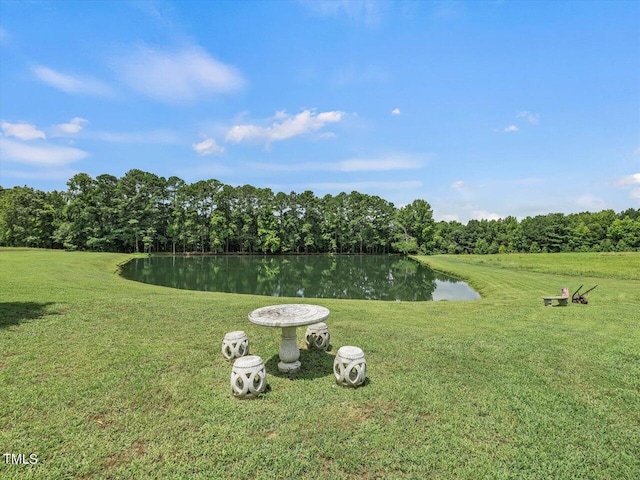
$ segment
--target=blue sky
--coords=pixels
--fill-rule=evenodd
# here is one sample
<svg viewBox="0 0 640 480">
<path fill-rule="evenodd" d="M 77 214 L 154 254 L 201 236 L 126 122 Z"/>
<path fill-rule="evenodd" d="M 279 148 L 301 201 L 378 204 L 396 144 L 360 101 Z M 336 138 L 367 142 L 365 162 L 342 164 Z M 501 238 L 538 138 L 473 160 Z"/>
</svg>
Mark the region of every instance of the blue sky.
<svg viewBox="0 0 640 480">
<path fill-rule="evenodd" d="M 640 2 L 626 1 L 321 1 L 16 1 L 0 0 L 0 186 L 28 185 L 43 190 L 66 190 L 66 181 L 76 173 L 122 175 L 134 167 L 166 177 L 175 175 L 189 182 L 211 178 L 233 185 L 250 184 L 284 192 L 313 190 L 318 196 L 354 190 L 382 197 L 400 206 L 420 197 L 431 203 L 436 220 L 491 218 L 640 207 Z"/>
</svg>

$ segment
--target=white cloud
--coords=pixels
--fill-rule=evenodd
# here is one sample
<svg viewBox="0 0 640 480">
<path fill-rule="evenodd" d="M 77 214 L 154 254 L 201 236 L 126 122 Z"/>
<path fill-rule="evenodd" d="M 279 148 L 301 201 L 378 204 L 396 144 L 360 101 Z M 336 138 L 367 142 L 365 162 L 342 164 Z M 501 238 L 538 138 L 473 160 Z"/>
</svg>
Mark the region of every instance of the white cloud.
<svg viewBox="0 0 640 480">
<path fill-rule="evenodd" d="M 161 50 L 142 46 L 115 62 L 115 66 L 125 82 L 133 89 L 156 100 L 171 104 L 193 103 L 202 98 L 215 94 L 233 93 L 238 91 L 245 85 L 245 80 L 236 68 L 222 63 L 212 57 L 203 49 L 195 45 L 179 50 Z"/>
<path fill-rule="evenodd" d="M 598 211 L 606 209 L 607 205 L 605 201 L 598 197 L 590 194 L 584 194 L 577 197 L 574 202 L 577 207 L 581 209 L 592 211 Z"/>
<path fill-rule="evenodd" d="M 523 118 L 526 119 L 529 124 L 534 125 L 538 125 L 540 120 L 539 119 L 539 114 L 526 111 L 521 111 L 516 114 L 517 119 Z M 511 133 L 519 131 L 519 127 L 514 124 L 512 124 L 502 129 L 496 129 L 493 131 L 498 132 Z"/>
<path fill-rule="evenodd" d="M 418 159 L 405 154 L 398 154 L 380 158 L 358 159 L 349 159 L 337 162 L 309 162 L 290 164 L 258 163 L 251 163 L 252 168 L 277 172 L 312 171 L 336 171 L 348 173 L 353 172 L 382 171 L 388 171 L 417 169 L 423 166 L 423 162 Z"/>
<path fill-rule="evenodd" d="M 344 114 L 343 112 L 337 111 L 329 111 L 327 112 L 323 112 L 317 115 L 316 119 L 323 124 L 326 123 L 330 123 L 339 122 Z M 318 128 L 323 127 L 320 124 Z M 303 114 L 298 114 L 301 115 Z"/>
<path fill-rule="evenodd" d="M 309 172 L 313 171 L 332 172 L 379 172 L 397 170 L 408 170 L 420 168 L 424 163 L 420 160 L 404 153 L 392 154 L 385 157 L 375 158 L 354 158 L 337 162 L 298 162 L 294 164 L 274 163 L 250 163 L 251 169 L 267 170 L 271 172 Z"/>
<path fill-rule="evenodd" d="M 502 216 L 496 213 L 490 212 L 483 210 L 472 210 L 470 213 L 470 218 L 473 219 L 480 220 L 484 219 L 489 220 L 497 220 L 501 218 L 502 218 Z"/>
<path fill-rule="evenodd" d="M 69 75 L 58 72 L 50 68 L 43 66 L 34 66 L 31 70 L 41 81 L 55 88 L 70 94 L 81 94 L 105 96 L 109 96 L 113 94 L 113 90 L 106 84 L 94 78 Z"/>
<path fill-rule="evenodd" d="M 232 143 L 251 142 L 264 143 L 268 144 L 272 142 L 285 140 L 297 136 L 310 133 L 321 129 L 328 123 L 334 123 L 339 122 L 342 118 L 345 112 L 337 111 L 329 111 L 316 114 L 311 110 L 306 110 L 294 116 L 289 115 L 282 111 L 277 112 L 271 125 L 265 127 L 252 124 L 234 125 L 227 133 L 225 140 Z"/>
<path fill-rule="evenodd" d="M 89 157 L 88 152 L 72 147 L 54 145 L 43 143 L 36 145 L 26 144 L 5 138 L 0 137 L 0 157 L 5 161 L 12 161 L 29 164 L 54 167 L 65 165 Z"/>
<path fill-rule="evenodd" d="M 199 143 L 193 144 L 192 147 L 198 154 L 203 156 L 208 155 L 220 154 L 224 152 L 224 147 L 218 145 L 214 139 L 206 139 Z"/>
<path fill-rule="evenodd" d="M 629 175 L 620 178 L 616 181 L 616 185 L 620 187 L 626 187 L 636 185 L 640 185 L 640 173 L 637 173 Z"/>
<path fill-rule="evenodd" d="M 530 124 L 534 125 L 538 125 L 540 120 L 539 119 L 539 114 L 526 111 L 522 111 L 517 113 L 516 117 L 519 118 L 525 118 Z"/>
<path fill-rule="evenodd" d="M 455 214 L 441 214 L 434 212 L 434 217 L 435 217 L 437 221 L 443 221 L 448 222 L 459 221 L 459 215 Z"/>
<path fill-rule="evenodd" d="M 17 123 L 13 124 L 2 120 L 0 123 L 4 135 L 15 137 L 22 140 L 26 140 L 45 139 L 46 137 L 45 133 L 39 130 L 33 125 L 26 123 Z"/>
<path fill-rule="evenodd" d="M 396 116 L 401 114 L 401 112 L 399 108 L 394 108 L 391 113 Z"/>
<path fill-rule="evenodd" d="M 640 198 L 640 173 L 635 173 L 630 175 L 624 176 L 616 180 L 615 186 L 622 188 L 631 188 L 629 195 L 630 198 L 635 200 Z"/>
<path fill-rule="evenodd" d="M 466 187 L 466 186 L 465 182 L 460 180 L 461 181 L 457 181 L 452 184 L 451 183 L 451 188 L 456 189 L 461 189 Z"/>
<path fill-rule="evenodd" d="M 88 123 L 88 120 L 78 117 L 74 117 L 69 123 L 65 123 L 56 125 L 52 128 L 52 137 L 62 137 L 74 135 L 78 133 L 83 129 L 84 125 Z"/>
</svg>

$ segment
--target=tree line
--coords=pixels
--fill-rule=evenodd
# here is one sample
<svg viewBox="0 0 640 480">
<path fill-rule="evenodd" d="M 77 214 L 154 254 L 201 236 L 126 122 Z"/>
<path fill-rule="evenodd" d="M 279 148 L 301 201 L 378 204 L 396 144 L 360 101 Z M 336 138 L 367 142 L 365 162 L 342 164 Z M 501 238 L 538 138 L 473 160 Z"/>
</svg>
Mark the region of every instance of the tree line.
<svg viewBox="0 0 640 480">
<path fill-rule="evenodd" d="M 356 192 L 318 197 L 311 191 L 283 193 L 247 185 L 234 187 L 213 179 L 189 184 L 174 175 L 167 179 L 134 168 L 119 178 L 105 173 L 94 178 L 85 173 L 76 174 L 67 183 L 67 190 L 46 192 L 27 187 L 0 188 L 0 245 L 120 252 L 219 253 L 425 253 L 478 254 L 526 252 L 601 251 L 640 251 L 640 210 L 632 208 L 619 213 L 610 210 L 565 215 L 560 213 L 528 217 L 520 221 L 513 217 L 496 220 L 471 220 L 465 225 L 459 222 L 434 221 L 431 207 L 427 201 L 419 199 L 400 208 L 379 197 Z"/>
</svg>

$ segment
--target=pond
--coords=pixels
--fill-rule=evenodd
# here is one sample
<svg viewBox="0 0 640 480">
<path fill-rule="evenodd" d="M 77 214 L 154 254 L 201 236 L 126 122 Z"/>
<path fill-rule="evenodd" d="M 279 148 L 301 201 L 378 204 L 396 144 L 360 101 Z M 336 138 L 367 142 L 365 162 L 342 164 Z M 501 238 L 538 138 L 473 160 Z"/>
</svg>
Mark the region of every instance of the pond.
<svg viewBox="0 0 640 480">
<path fill-rule="evenodd" d="M 134 259 L 122 266 L 121 273 L 125 278 L 146 283 L 182 289 L 284 297 L 362 299 L 397 301 L 469 300 L 480 298 L 479 294 L 462 281 L 434 271 L 425 265 L 409 258 L 395 255 L 288 255 L 270 256 L 248 255 L 222 255 L 218 256 L 154 256 Z"/>
</svg>

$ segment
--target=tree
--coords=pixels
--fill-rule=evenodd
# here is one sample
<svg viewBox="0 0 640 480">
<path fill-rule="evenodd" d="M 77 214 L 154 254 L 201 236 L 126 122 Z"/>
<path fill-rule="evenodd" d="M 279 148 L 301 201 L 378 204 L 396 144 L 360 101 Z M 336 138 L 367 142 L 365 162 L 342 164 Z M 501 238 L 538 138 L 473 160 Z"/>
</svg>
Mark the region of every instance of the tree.
<svg viewBox="0 0 640 480">
<path fill-rule="evenodd" d="M 307 190 L 298 196 L 298 203 L 302 212 L 300 234 L 303 247 L 305 253 L 320 251 L 322 250 L 321 241 L 321 221 L 322 215 L 319 206 L 319 201 L 311 191 Z"/>
<path fill-rule="evenodd" d="M 304 252 L 361 253 L 395 252 L 412 253 L 485 253 L 640 250 L 640 210 L 631 208 L 617 214 L 612 210 L 565 215 L 558 213 L 528 217 L 519 222 L 515 217 L 493 220 L 471 220 L 465 225 L 455 221 L 434 223 L 430 205 L 424 200 L 415 200 L 399 209 L 385 199 L 355 191 L 317 198 L 312 191 L 283 193 L 249 185 L 234 187 L 213 179 L 188 184 L 177 177 L 163 178 L 134 168 L 120 178 L 106 174 L 93 178 L 85 173 L 75 174 L 67 183 L 67 192 L 44 192 L 28 187 L 0 188 L 0 245 L 97 250 L 126 252 L 141 251 L 259 252 L 268 253 Z"/>
<path fill-rule="evenodd" d="M 95 232 L 99 227 L 99 222 L 97 217 L 96 200 L 95 196 L 96 186 L 94 179 L 86 173 L 80 173 L 73 176 L 67 183 L 68 189 L 66 193 L 66 205 L 63 211 L 62 219 L 54 235 L 57 242 L 61 243 L 66 249 L 87 249 L 89 239 L 93 237 Z"/>
<path fill-rule="evenodd" d="M 348 229 L 349 221 L 349 214 L 347 202 L 347 194 L 342 192 L 336 196 L 325 195 L 321 202 L 324 214 L 321 225 L 322 225 L 322 238 L 326 243 L 326 251 L 334 253 L 342 253 L 349 244 L 349 233 Z"/>
<path fill-rule="evenodd" d="M 162 214 L 166 197 L 166 180 L 153 174 L 134 169 L 127 172 L 118 182 L 115 188 L 117 200 L 116 206 L 117 220 L 116 236 L 122 244 L 125 251 L 142 251 L 151 251 L 153 246 L 157 246 L 160 239 L 160 233 L 168 231 L 163 223 L 166 219 Z"/>
<path fill-rule="evenodd" d="M 607 236 L 618 251 L 632 251 L 640 248 L 640 219 L 633 219 L 629 216 L 626 216 L 621 219 L 617 218 L 612 222 L 607 231 Z"/>
<path fill-rule="evenodd" d="M 414 238 L 421 253 L 432 253 L 434 248 L 434 223 L 431 207 L 425 200 L 418 199 L 409 204 L 399 209 L 396 214 L 396 223 L 401 226 L 401 230 L 410 237 Z"/>
<path fill-rule="evenodd" d="M 114 194 L 119 180 L 115 176 L 103 174 L 94 179 L 92 192 L 93 212 L 93 222 L 94 224 L 88 237 L 86 247 L 92 250 L 110 251 L 119 249 L 117 245 L 118 241 L 116 234 L 117 224 L 118 219 L 117 214 L 117 200 Z"/>
<path fill-rule="evenodd" d="M 489 245 L 486 239 L 484 238 L 478 238 L 476 241 L 475 247 L 474 249 L 474 253 L 477 254 L 485 255 L 489 253 Z"/>
<path fill-rule="evenodd" d="M 13 187 L 15 188 L 0 191 L 0 245 L 51 248 L 58 246 L 54 237 L 55 230 L 60 220 L 60 216 L 64 202 L 62 195 L 56 191 L 48 193 L 28 187 Z"/>
<path fill-rule="evenodd" d="M 234 225 L 232 222 L 232 204 L 235 197 L 235 188 L 224 184 L 217 194 L 216 208 L 213 212 L 210 219 L 211 231 L 210 238 L 212 251 L 217 252 L 223 251 L 230 252 L 230 245 L 234 232 Z"/>
<path fill-rule="evenodd" d="M 176 254 L 178 244 L 182 244 L 182 251 L 186 250 L 185 239 L 185 221 L 186 199 L 186 183 L 181 179 L 175 176 L 171 176 L 167 181 L 166 186 L 166 226 L 167 238 L 171 244 L 171 253 Z"/>
<path fill-rule="evenodd" d="M 256 191 L 257 196 L 256 207 L 257 215 L 256 224 L 257 231 L 255 248 L 260 250 L 263 254 L 270 253 L 275 253 L 279 251 L 281 242 L 278 232 L 278 220 L 274 214 L 274 197 L 271 189 L 262 189 Z"/>
</svg>

